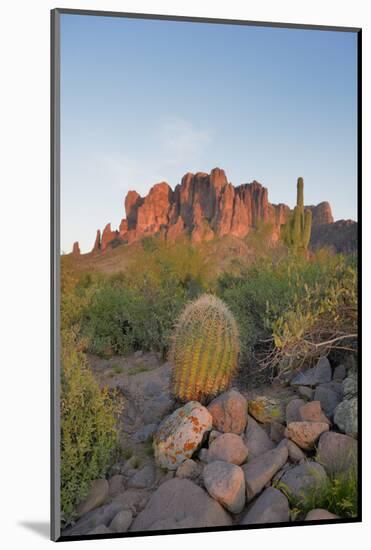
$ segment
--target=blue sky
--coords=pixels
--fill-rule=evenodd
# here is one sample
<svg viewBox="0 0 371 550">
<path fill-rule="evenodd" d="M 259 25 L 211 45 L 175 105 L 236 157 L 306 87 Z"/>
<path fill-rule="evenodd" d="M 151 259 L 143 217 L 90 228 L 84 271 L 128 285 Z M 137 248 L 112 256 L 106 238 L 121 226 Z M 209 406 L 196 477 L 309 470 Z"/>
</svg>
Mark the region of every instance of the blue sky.
<svg viewBox="0 0 371 550">
<path fill-rule="evenodd" d="M 94 242 L 96 230 L 110 221 L 115 228 L 124 216 L 124 197 L 131 188 L 145 195 L 155 182 L 166 181 L 174 188 L 185 172 L 208 171 L 217 166 L 225 170 L 229 181 L 236 185 L 256 179 L 268 188 L 270 202 L 295 203 L 297 176 L 304 176 L 306 205 L 330 200 L 335 219 L 348 218 L 356 219 L 357 152 L 356 103 L 356 34 L 352 33 L 149 20 L 143 20 L 63 14 L 61 25 L 61 249 L 68 253 L 77 239 L 83 252 L 90 251 Z"/>
</svg>

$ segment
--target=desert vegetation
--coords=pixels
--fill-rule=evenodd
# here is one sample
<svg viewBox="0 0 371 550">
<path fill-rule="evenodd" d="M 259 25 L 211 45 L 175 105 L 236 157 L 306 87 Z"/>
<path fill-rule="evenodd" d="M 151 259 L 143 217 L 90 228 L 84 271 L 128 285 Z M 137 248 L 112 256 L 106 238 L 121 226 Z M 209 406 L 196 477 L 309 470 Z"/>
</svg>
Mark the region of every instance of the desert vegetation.
<svg viewBox="0 0 371 550">
<path fill-rule="evenodd" d="M 297 205 L 283 228 L 280 241 L 271 245 L 273 226 L 262 224 L 241 239 L 237 254 L 227 237 L 215 237 L 212 242 L 195 243 L 185 237 L 171 243 L 159 235 L 142 238 L 123 269 L 106 272 L 68 254 L 61 258 L 62 389 L 61 402 L 61 495 L 63 524 L 69 524 L 79 517 L 79 505 L 88 497 L 98 479 L 122 477 L 131 489 L 136 474 L 150 466 L 146 461 L 156 459 L 162 476 L 190 459 L 194 472 L 202 470 L 202 450 L 209 454 L 214 444 L 211 435 L 204 437 L 214 427 L 214 440 L 228 435 L 224 446 L 240 456 L 232 464 L 245 470 L 247 492 L 240 505 L 225 504 L 213 491 L 209 463 L 204 470 L 201 486 L 231 513 L 241 513 L 243 506 L 265 496 L 250 478 L 254 472 L 254 457 L 247 430 L 263 430 L 268 441 L 263 453 L 269 453 L 277 467 L 268 471 L 282 472 L 281 478 L 271 481 L 272 498 L 285 498 L 283 521 L 303 519 L 314 509 L 324 509 L 337 517 L 355 517 L 357 513 L 357 483 L 356 460 L 346 472 L 321 472 L 323 483 L 308 486 L 298 497 L 286 491 L 284 480 L 286 466 L 301 468 L 303 461 L 314 461 L 314 452 L 319 438 L 332 426 L 342 426 L 340 437 L 355 438 L 356 390 L 341 389 L 344 378 L 350 387 L 356 375 L 357 339 L 357 256 L 343 255 L 324 248 L 314 251 L 310 249 L 311 212 L 304 209 L 303 182 L 299 178 Z M 254 402 L 249 393 L 257 387 L 273 388 L 272 382 L 302 393 L 288 396 L 315 408 L 315 417 L 301 413 L 292 421 L 285 409 L 290 400 L 282 402 L 268 396 Z M 186 418 L 196 418 L 199 440 L 185 443 L 177 455 L 167 456 L 168 446 L 177 446 L 173 430 Z M 218 422 L 219 407 L 213 404 L 218 398 L 233 399 L 238 430 Z M 148 396 L 133 394 L 133 379 L 138 387 L 162 388 Z M 230 459 L 218 457 L 226 465 L 221 475 L 241 476 L 239 470 L 230 470 Z M 282 440 L 299 446 L 299 460 L 290 446 L 273 447 Z M 340 381 L 336 379 L 336 366 L 342 367 L 345 374 Z M 231 384 L 244 395 L 229 397 Z M 352 411 L 352 425 L 348 428 L 344 416 L 349 418 L 348 410 Z M 144 444 L 142 456 L 136 449 L 138 441 Z M 109 493 L 106 487 L 103 499 L 94 502 L 105 503 Z M 167 380 L 156 378 L 157 372 L 166 373 Z M 146 414 L 137 412 L 144 404 L 149 407 Z M 317 371 L 325 372 L 324 378 L 315 378 Z M 150 486 L 160 490 L 153 478 Z M 247 421 L 247 409 L 254 418 Z M 158 361 L 158 370 L 153 368 L 153 361 Z M 295 376 L 305 377 L 297 384 Z M 124 422 L 133 423 L 129 431 Z"/>
</svg>

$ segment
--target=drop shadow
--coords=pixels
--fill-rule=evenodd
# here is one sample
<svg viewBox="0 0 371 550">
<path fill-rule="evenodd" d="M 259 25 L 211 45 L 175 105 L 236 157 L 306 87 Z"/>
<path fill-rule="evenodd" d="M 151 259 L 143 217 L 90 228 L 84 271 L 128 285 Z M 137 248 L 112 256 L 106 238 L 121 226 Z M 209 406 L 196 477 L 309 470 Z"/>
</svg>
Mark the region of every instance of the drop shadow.
<svg viewBox="0 0 371 550">
<path fill-rule="evenodd" d="M 27 521 L 21 521 L 17 524 L 37 534 L 43 538 L 45 538 L 49 539 L 50 537 L 50 524 L 49 522 Z"/>
</svg>

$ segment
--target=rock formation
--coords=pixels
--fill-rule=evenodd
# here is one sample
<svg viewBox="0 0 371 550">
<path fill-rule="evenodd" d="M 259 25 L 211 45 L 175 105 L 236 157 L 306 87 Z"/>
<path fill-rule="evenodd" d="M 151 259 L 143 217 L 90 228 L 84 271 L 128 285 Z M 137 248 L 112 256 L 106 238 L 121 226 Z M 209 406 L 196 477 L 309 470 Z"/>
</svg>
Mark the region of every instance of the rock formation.
<svg viewBox="0 0 371 550">
<path fill-rule="evenodd" d="M 106 225 L 101 236 L 98 232 L 92 252 L 103 251 L 120 243 L 129 244 L 144 237 L 159 234 L 171 242 L 183 235 L 189 236 L 194 243 L 209 240 L 226 235 L 231 235 L 242 238 L 262 223 L 269 223 L 272 227 L 273 240 L 278 240 L 281 225 L 285 223 L 291 210 L 286 204 L 271 204 L 268 200 L 268 190 L 258 182 L 247 183 L 234 187 L 227 179 L 225 172 L 219 168 L 214 168 L 210 174 L 202 172 L 185 174 L 174 190 L 165 182 L 156 183 L 144 198 L 135 191 L 129 191 L 125 199 L 126 217 L 122 219 L 117 231 L 112 230 L 110 224 Z M 322 202 L 316 206 L 311 205 L 306 207 L 312 211 L 313 228 L 326 227 L 334 223 L 329 202 Z"/>
<path fill-rule="evenodd" d="M 80 255 L 80 251 L 79 242 L 74 242 L 73 246 L 72 255 L 75 257 L 79 257 Z"/>
</svg>

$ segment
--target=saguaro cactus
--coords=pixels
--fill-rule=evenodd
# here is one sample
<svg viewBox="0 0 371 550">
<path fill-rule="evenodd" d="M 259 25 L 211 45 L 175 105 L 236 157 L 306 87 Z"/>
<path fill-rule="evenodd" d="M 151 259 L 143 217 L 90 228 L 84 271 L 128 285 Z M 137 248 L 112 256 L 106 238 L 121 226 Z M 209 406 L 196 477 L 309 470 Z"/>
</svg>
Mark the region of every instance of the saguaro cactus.
<svg viewBox="0 0 371 550">
<path fill-rule="evenodd" d="M 235 319 L 225 303 L 213 295 L 204 294 L 186 307 L 180 317 L 174 332 L 170 352 L 170 360 L 173 365 L 173 394 L 183 401 L 195 400 L 203 403 L 208 397 L 214 396 L 223 391 L 229 386 L 232 376 L 236 369 L 239 349 L 238 329 Z"/>
<path fill-rule="evenodd" d="M 297 181 L 297 203 L 292 214 L 287 221 L 282 227 L 281 235 L 283 240 L 287 246 L 295 251 L 305 251 L 308 247 L 310 240 L 311 233 L 312 213 L 310 209 L 304 210 L 304 185 L 303 178 L 299 177 Z"/>
</svg>

